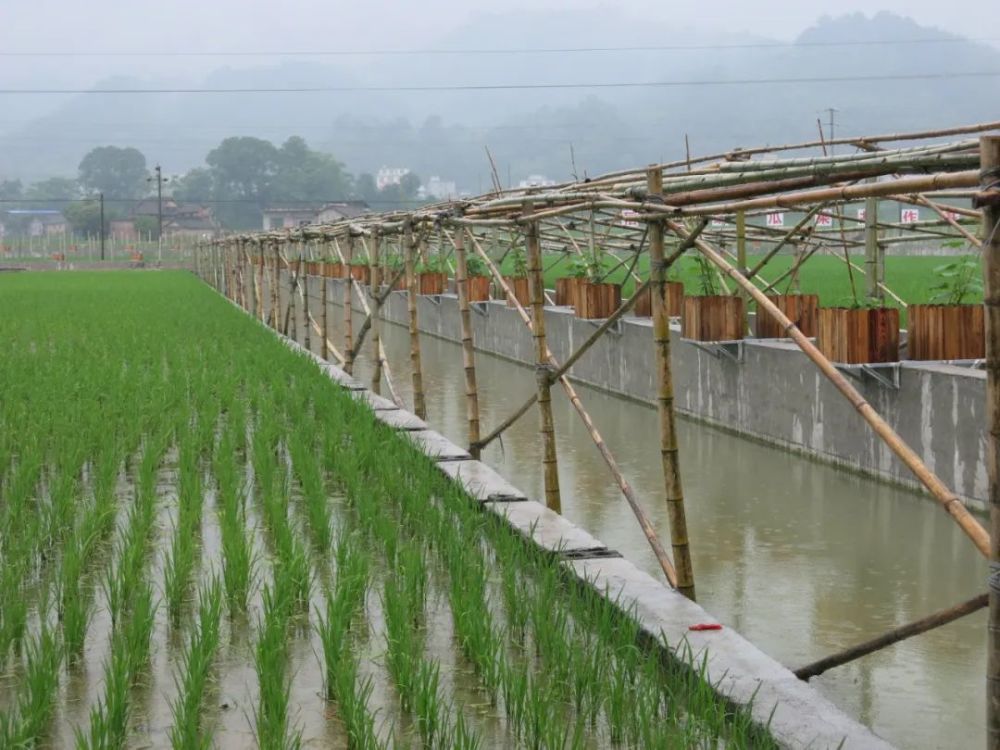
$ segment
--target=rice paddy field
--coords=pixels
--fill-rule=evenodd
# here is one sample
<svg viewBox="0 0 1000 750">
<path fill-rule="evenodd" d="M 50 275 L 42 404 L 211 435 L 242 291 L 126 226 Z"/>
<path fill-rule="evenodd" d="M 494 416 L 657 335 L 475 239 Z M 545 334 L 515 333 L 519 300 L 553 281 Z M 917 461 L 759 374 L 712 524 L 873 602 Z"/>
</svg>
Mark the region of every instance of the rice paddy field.
<svg viewBox="0 0 1000 750">
<path fill-rule="evenodd" d="M 447 480 L 427 458 L 298 354 L 191 275 L 180 272 L 49 273 L 0 275 L 0 723 L 0 747 L 149 748 L 502 748 L 767 748 L 773 741 L 744 714 L 721 703 L 700 675 L 698 662 L 669 663 L 639 646 L 637 624 L 606 601 L 566 582 L 556 559 L 532 549 Z"/>
</svg>

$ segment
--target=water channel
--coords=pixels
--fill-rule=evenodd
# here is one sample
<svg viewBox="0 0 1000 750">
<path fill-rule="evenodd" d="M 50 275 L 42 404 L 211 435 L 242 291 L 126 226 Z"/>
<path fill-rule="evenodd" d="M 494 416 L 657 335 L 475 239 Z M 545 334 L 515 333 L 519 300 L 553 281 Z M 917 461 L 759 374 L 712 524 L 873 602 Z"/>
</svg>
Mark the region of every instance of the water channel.
<svg viewBox="0 0 1000 750">
<path fill-rule="evenodd" d="M 953 522 L 927 498 L 691 421 L 679 420 L 682 472 L 699 604 L 782 663 L 794 668 L 974 595 L 983 589 L 987 566 Z M 811 681 L 829 700 L 901 748 L 950 748 L 984 745 L 986 611 L 981 612 L 834 670 Z M 560 389 L 553 389 L 563 514 L 654 576 L 663 578 L 644 538 L 578 416 Z M 588 411 L 647 509 L 664 541 L 669 542 L 655 408 L 578 385 Z M 420 338 L 429 424 L 462 446 L 467 442 L 461 348 L 456 344 L 424 335 Z M 543 497 L 537 411 L 531 411 L 485 452 L 483 459 L 533 498 Z M 484 433 L 504 419 L 535 390 L 534 374 L 529 368 L 477 352 L 477 374 Z M 383 336 L 395 388 L 406 404 L 412 404 L 408 333 L 404 328 L 383 322 Z M 354 372 L 365 384 L 370 380 L 369 342 Z M 330 322 L 340 324 L 341 308 L 331 306 Z M 858 420 L 859 439 L 865 426 Z"/>
</svg>

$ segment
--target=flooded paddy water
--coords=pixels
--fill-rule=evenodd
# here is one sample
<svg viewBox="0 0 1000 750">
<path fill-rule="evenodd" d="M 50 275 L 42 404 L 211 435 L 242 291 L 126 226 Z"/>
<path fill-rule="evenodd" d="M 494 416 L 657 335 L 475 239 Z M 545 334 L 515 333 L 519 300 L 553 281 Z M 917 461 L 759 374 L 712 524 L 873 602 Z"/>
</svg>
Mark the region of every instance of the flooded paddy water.
<svg viewBox="0 0 1000 750">
<path fill-rule="evenodd" d="M 980 593 L 987 566 L 949 518 L 926 497 L 684 419 L 678 422 L 684 488 L 699 604 L 791 669 Z M 976 747 L 984 741 L 986 612 L 982 611 L 811 680 L 833 702 L 900 748 Z M 553 389 L 563 514 L 657 578 L 663 577 L 644 537 L 578 417 L 558 386 Z M 669 537 L 659 456 L 656 409 L 578 385 L 587 408 L 664 540 Z M 429 423 L 459 445 L 467 441 L 461 349 L 457 344 L 422 335 L 423 376 Z M 522 404 L 536 387 L 532 370 L 493 356 L 476 353 L 482 430 L 485 434 Z M 543 497 L 537 412 L 532 410 L 484 452 L 483 459 L 532 497 Z M 382 332 L 396 390 L 406 404 L 412 404 L 408 332 L 400 327 L 383 323 Z M 355 369 L 362 382 L 370 381 L 369 345 Z M 340 327 L 340 307 L 330 321 Z"/>
</svg>

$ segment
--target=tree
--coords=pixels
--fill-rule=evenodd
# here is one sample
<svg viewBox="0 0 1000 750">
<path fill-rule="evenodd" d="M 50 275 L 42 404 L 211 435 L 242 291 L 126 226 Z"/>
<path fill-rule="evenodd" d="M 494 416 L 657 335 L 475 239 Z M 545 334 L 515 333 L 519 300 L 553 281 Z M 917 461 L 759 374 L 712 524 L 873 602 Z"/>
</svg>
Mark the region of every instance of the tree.
<svg viewBox="0 0 1000 750">
<path fill-rule="evenodd" d="M 88 200 L 72 203 L 64 208 L 63 213 L 73 232 L 88 235 L 99 235 L 102 229 L 101 224 L 101 208 L 98 200 Z M 105 213 L 105 222 L 104 231 L 107 232 L 107 223 L 117 217 L 117 213 L 108 208 Z"/>
<path fill-rule="evenodd" d="M 79 181 L 83 187 L 93 192 L 102 193 L 109 199 L 126 199 L 143 197 L 147 191 L 147 175 L 146 160 L 143 154 L 135 148 L 121 148 L 112 146 L 94 148 L 84 157 L 79 166 Z"/>
<path fill-rule="evenodd" d="M 361 173 L 355 181 L 354 195 L 358 198 L 369 203 L 375 203 L 378 199 L 378 191 L 374 177 L 369 173 Z"/>
<path fill-rule="evenodd" d="M 213 198 L 219 202 L 215 213 L 223 224 L 231 228 L 254 228 L 260 226 L 261 209 L 270 202 L 273 182 L 278 169 L 278 150 L 268 141 L 251 137 L 231 137 L 224 140 L 205 157 L 213 183 Z"/>
<path fill-rule="evenodd" d="M 70 178 L 54 177 L 31 184 L 25 191 L 24 198 L 41 203 L 48 201 L 59 201 L 72 200 L 79 197 L 79 186 L 76 180 Z"/>
</svg>

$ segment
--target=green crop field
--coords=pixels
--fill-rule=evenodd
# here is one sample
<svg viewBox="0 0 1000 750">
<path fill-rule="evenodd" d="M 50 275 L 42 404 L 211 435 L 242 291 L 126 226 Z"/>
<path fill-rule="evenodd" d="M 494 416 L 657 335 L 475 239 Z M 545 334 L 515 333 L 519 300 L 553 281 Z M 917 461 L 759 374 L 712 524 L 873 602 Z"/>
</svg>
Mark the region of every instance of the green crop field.
<svg viewBox="0 0 1000 750">
<path fill-rule="evenodd" d="M 856 271 L 851 275 L 842 259 L 828 255 L 814 255 L 799 270 L 799 292 L 819 295 L 821 306 L 850 306 L 855 299 L 864 300 L 866 277 Z M 971 258 L 978 263 L 978 256 L 886 256 L 884 284 L 908 304 L 931 302 L 935 295 L 933 288 L 941 282 L 936 269 L 959 260 Z M 683 257 L 671 272 L 671 278 L 682 281 L 688 294 L 699 294 L 703 292 L 698 263 L 691 257 Z M 568 255 L 551 254 L 544 261 L 546 287 L 553 288 L 557 278 L 569 275 Z M 628 266 L 615 268 L 619 264 L 605 257 L 604 262 L 608 281 L 623 284 L 623 294 L 630 295 L 635 285 L 627 270 Z M 789 255 L 779 255 L 770 261 L 759 275 L 768 282 L 778 279 L 793 265 L 793 258 Z M 643 279 L 648 276 L 648 255 L 642 255 L 633 270 Z M 788 278 L 775 286 L 775 293 L 785 293 L 790 286 Z M 962 301 L 968 302 L 982 302 L 982 291 L 976 291 Z M 852 263 L 863 269 L 864 256 L 855 253 L 850 256 Z M 514 267 L 510 258 L 504 260 L 503 271 L 509 274 Z M 764 256 L 748 255 L 748 265 L 754 266 Z M 885 301 L 892 306 L 899 306 L 890 296 Z M 901 323 L 905 326 L 907 314 L 902 310 Z M 758 279 L 755 283 L 762 288 L 766 285 Z M 729 281 L 730 291 L 736 287 Z"/>
<path fill-rule="evenodd" d="M 178 272 L 8 274 L 0 278 L 0 670 L 0 747 L 238 747 L 605 748 L 770 747 L 770 738 L 716 698 L 694 665 L 665 664 L 637 648 L 637 625 L 599 598 L 564 584 L 556 565 L 485 514 L 406 441 L 280 341 L 190 275 Z"/>
</svg>

